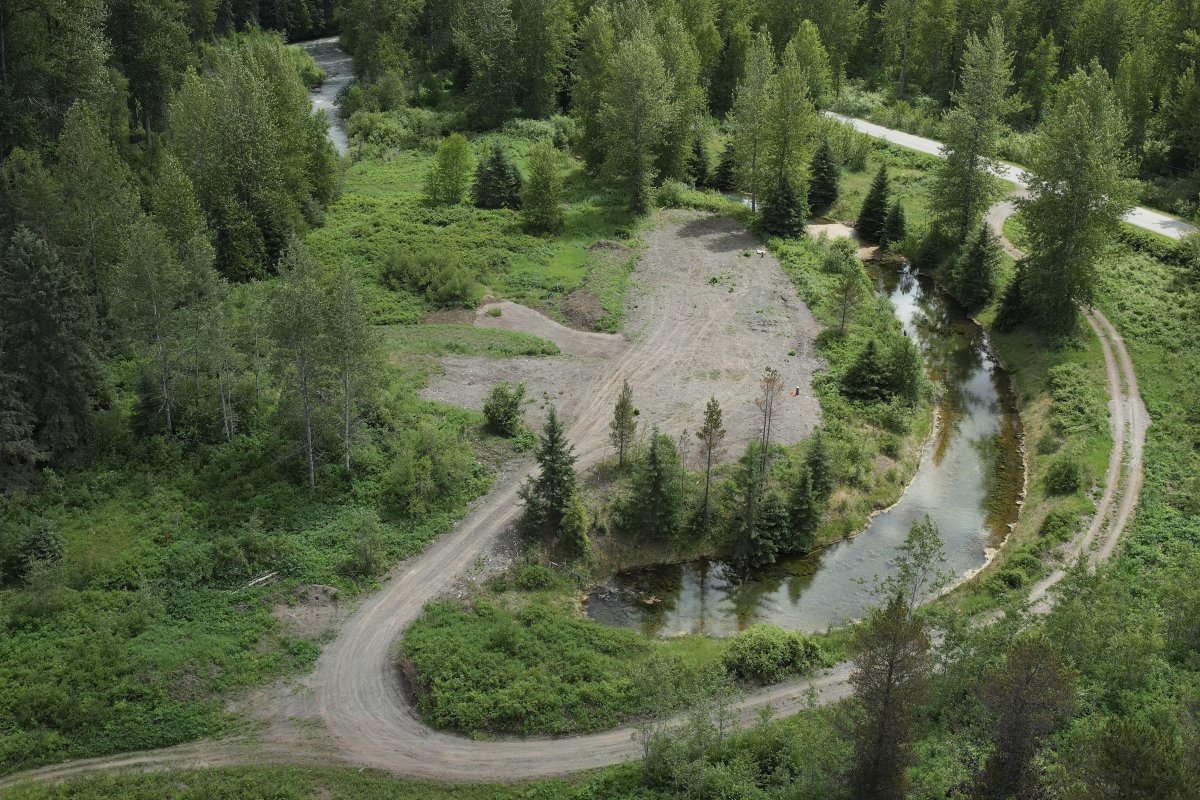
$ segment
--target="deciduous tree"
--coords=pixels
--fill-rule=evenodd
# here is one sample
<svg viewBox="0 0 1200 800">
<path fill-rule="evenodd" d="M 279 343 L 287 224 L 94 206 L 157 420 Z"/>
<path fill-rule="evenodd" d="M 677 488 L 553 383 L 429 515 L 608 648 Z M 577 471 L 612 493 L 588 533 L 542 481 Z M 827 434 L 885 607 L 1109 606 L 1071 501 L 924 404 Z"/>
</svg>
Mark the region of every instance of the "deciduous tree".
<svg viewBox="0 0 1200 800">
<path fill-rule="evenodd" d="M 554 233 L 561 229 L 564 221 L 562 206 L 562 180 L 560 172 L 560 155 L 548 142 L 539 142 L 530 149 L 527 159 L 528 178 L 521 193 L 521 218 L 530 229 L 544 233 Z"/>
<path fill-rule="evenodd" d="M 609 441 L 617 452 L 620 468 L 624 468 L 626 455 L 632 446 L 636 432 L 637 424 L 634 407 L 632 401 L 632 390 L 627 381 L 624 381 L 622 390 L 614 406 L 613 418 L 610 424 Z"/>
<path fill-rule="evenodd" d="M 440 144 L 435 162 L 428 172 L 425 181 L 424 188 L 425 196 L 431 203 L 439 205 L 456 205 L 464 202 L 469 188 L 472 162 L 469 145 L 464 137 L 458 133 L 454 133 Z"/>
<path fill-rule="evenodd" d="M 759 32 L 752 42 L 745 64 L 745 81 L 737 87 L 733 108 L 735 131 L 732 143 L 735 159 L 735 179 L 737 186 L 750 194 L 752 211 L 757 211 L 758 196 L 767 167 L 766 159 L 770 129 L 775 60 L 769 35 Z"/>
<path fill-rule="evenodd" d="M 702 455 L 705 465 L 705 491 L 703 505 L 703 526 L 707 528 L 710 512 L 711 469 L 718 462 L 724 451 L 719 448 L 727 432 L 722 426 L 722 409 L 713 395 L 706 405 L 703 426 L 696 434 L 701 443 Z"/>
</svg>

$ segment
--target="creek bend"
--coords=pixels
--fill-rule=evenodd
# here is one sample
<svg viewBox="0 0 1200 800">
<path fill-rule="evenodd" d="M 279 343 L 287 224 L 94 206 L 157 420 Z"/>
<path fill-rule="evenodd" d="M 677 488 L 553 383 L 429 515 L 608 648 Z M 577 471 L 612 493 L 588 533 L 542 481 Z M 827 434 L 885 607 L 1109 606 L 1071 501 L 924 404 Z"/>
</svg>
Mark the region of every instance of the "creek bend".
<svg viewBox="0 0 1200 800">
<path fill-rule="evenodd" d="M 312 56 L 317 66 L 327 74 L 326 79 L 311 90 L 310 94 L 314 113 L 322 109 L 329 115 L 330 121 L 329 137 L 339 155 L 345 154 L 348 150 L 348 140 L 343 122 L 337 113 L 335 103 L 338 92 L 353 79 L 353 62 L 351 56 L 341 49 L 336 36 L 297 43 Z"/>
<path fill-rule="evenodd" d="M 878 291 L 890 299 L 906 333 L 919 345 L 928 373 L 942 385 L 934 430 L 923 448 L 919 470 L 897 504 L 873 517 L 863 533 L 803 557 L 783 561 L 744 580 L 727 563 L 705 560 L 632 569 L 614 575 L 587 600 L 587 615 L 601 624 L 631 627 L 648 635 L 701 634 L 726 636 L 760 621 L 810 633 L 860 617 L 868 603 L 863 584 L 894 571 L 895 548 L 902 543 L 913 521 L 928 516 L 939 525 L 949 568 L 962 581 L 984 566 L 1016 520 L 1024 481 L 1021 426 L 1008 375 L 993 357 L 986 332 L 928 277 L 884 267 L 870 268 Z"/>
</svg>

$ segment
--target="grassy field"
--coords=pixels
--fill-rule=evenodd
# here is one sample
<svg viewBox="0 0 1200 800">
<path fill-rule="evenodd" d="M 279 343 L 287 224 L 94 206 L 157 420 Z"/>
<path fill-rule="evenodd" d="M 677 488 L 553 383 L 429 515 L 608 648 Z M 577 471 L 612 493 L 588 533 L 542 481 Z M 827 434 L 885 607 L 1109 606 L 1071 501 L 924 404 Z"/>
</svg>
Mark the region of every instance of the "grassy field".
<svg viewBox="0 0 1200 800">
<path fill-rule="evenodd" d="M 522 356 L 550 356 L 559 354 L 560 350 L 554 343 L 533 335 L 515 331 L 459 325 L 428 324 L 413 326 L 390 326 L 383 328 L 385 346 L 389 352 L 399 355 L 425 355 L 439 357 L 450 355 L 480 355 L 498 358 L 506 358 Z"/>
</svg>

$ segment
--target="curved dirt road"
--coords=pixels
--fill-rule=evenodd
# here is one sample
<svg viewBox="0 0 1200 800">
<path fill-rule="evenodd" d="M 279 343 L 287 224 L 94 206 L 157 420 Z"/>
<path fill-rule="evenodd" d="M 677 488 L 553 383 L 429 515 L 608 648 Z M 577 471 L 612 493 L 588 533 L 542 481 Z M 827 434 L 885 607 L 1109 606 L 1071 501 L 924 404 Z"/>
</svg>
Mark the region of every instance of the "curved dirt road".
<svg viewBox="0 0 1200 800">
<path fill-rule="evenodd" d="M 265 704 L 270 724 L 264 733 L 110 758 L 75 761 L 9 777 L 0 786 L 26 779 L 57 781 L 76 773 L 107 769 L 156 766 L 201 767 L 254 763 L 336 763 L 375 767 L 407 775 L 452 781 L 480 781 L 558 775 L 636 758 L 639 750 L 629 726 L 587 736 L 477 741 L 436 731 L 422 724 L 402 693 L 394 665 L 393 644 L 426 602 L 447 589 L 519 514 L 516 491 L 530 463 L 509 469 L 456 529 L 442 537 L 422 555 L 395 568 L 381 591 L 366 599 L 348 620 L 301 687 L 280 687 Z M 559 345 L 604 351 L 569 432 L 584 468 L 604 454 L 609 407 L 623 379 L 635 385 L 680 374 L 676 362 L 733 363 L 746 354 L 730 351 L 723 318 L 707 283 L 709 262 L 671 254 L 667 298 L 649 289 L 640 299 L 649 311 L 633 318 L 634 342 L 627 345 L 614 336 L 608 349 L 600 341 L 546 328 L 541 334 L 562 340 Z M 1093 524 L 1077 543 L 1075 553 L 1090 549 L 1093 561 L 1112 555 L 1139 494 L 1145 430 L 1149 423 L 1129 356 L 1112 326 L 1097 311 L 1087 315 L 1104 348 L 1112 406 L 1114 444 L 1105 487 Z M 781 714 L 796 711 L 810 685 L 825 704 L 849 696 L 847 663 L 812 678 L 769 687 L 742 702 L 743 717 L 769 703 Z M 692 231 L 705 247 L 733 253 L 753 244 L 748 235 L 715 224 Z M 787 290 L 777 269 L 746 275 L 752 306 Z M 805 308 L 787 309 L 779 323 L 816 330 Z M 1060 569 L 1033 589 L 1040 608 L 1048 608 L 1047 590 L 1064 576 Z M 1123 483 L 1121 499 L 1114 512 L 1113 499 Z M 687 310 L 691 304 L 696 312 L 670 313 L 669 307 Z"/>
</svg>

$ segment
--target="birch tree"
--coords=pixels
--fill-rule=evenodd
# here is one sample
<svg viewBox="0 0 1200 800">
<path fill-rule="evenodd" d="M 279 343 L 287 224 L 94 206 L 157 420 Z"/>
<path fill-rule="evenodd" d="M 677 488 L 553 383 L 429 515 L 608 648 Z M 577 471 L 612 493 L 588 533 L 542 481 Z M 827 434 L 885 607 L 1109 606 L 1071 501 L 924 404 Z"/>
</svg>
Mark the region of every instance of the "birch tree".
<svg viewBox="0 0 1200 800">
<path fill-rule="evenodd" d="M 326 300 L 320 284 L 317 265 L 311 255 L 299 240 L 293 238 L 288 244 L 279 266 L 280 278 L 271 295 L 268 314 L 271 335 L 275 348 L 276 363 L 283 374 L 288 398 L 298 404 L 302 429 L 301 446 L 306 462 L 309 488 L 315 487 L 315 464 L 317 453 L 315 425 L 328 346 Z"/>
<path fill-rule="evenodd" d="M 348 263 L 343 262 L 332 283 L 328 302 L 329 324 L 328 330 L 330 363 L 336 373 L 341 402 L 341 433 L 345 470 L 349 473 L 351 469 L 351 445 L 359 411 L 377 374 L 379 347 L 378 337 L 369 324 L 361 299 L 356 278 Z"/>
</svg>

